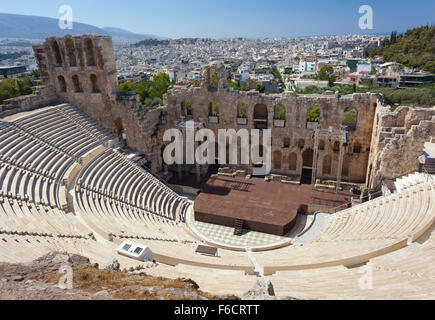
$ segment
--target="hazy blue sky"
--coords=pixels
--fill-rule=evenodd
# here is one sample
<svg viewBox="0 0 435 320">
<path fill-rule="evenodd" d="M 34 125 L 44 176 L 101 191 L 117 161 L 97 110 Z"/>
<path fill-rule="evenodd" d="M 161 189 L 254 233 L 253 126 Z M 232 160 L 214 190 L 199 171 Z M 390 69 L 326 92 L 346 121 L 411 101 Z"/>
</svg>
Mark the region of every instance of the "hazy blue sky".
<svg viewBox="0 0 435 320">
<path fill-rule="evenodd" d="M 100 27 L 108 26 L 122 28 L 138 33 L 148 33 L 171 38 L 188 37 L 280 37 L 363 33 L 358 27 L 359 14 L 358 10 L 361 5 L 372 5 L 374 12 L 374 33 L 383 33 L 395 30 L 401 31 L 426 24 L 435 24 L 435 0 L 429 0 L 304 0 L 159 0 L 131 0 L 127 1 L 117 0 L 25 0 L 9 1 L 1 0 L 0 5 L 0 12 L 42 16 L 59 18 L 58 10 L 61 5 L 68 4 L 74 9 L 74 21 L 91 24 Z"/>
</svg>

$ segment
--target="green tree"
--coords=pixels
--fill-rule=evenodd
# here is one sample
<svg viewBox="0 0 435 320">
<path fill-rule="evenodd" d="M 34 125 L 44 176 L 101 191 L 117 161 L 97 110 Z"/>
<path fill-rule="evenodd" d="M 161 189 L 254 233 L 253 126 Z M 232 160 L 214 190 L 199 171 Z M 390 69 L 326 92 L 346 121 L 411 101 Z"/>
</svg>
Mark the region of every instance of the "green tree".
<svg viewBox="0 0 435 320">
<path fill-rule="evenodd" d="M 29 76 L 25 75 L 22 79 L 11 78 L 3 80 L 0 84 L 0 103 L 2 103 L 6 100 L 20 96 L 32 94 L 33 93 L 32 86 L 33 88 L 33 83 Z"/>
<path fill-rule="evenodd" d="M 319 122 L 320 118 L 320 109 L 319 107 L 315 105 L 316 106 L 311 106 L 308 111 L 307 116 L 307 121 L 310 122 Z"/>
<path fill-rule="evenodd" d="M 393 31 L 389 39 L 384 40 L 379 48 L 369 48 L 369 56 L 381 55 L 387 61 L 392 61 L 400 63 L 406 66 L 420 68 L 435 74 L 435 26 L 423 26 L 421 27 L 412 29 L 403 34 L 398 35 L 396 31 Z"/>
<path fill-rule="evenodd" d="M 163 100 L 163 96 L 168 90 L 171 85 L 168 73 L 161 73 L 154 76 L 152 80 L 144 80 L 138 83 L 132 82 L 128 82 L 122 83 L 119 87 L 119 91 L 129 91 L 134 92 L 139 95 L 141 103 L 143 104 L 144 108 L 149 109 L 162 104 Z"/>
</svg>

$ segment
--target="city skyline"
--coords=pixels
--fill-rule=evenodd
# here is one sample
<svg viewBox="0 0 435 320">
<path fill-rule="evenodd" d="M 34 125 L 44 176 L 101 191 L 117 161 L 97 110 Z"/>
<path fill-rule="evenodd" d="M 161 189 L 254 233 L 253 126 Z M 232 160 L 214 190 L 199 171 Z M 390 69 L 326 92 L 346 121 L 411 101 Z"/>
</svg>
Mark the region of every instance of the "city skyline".
<svg viewBox="0 0 435 320">
<path fill-rule="evenodd" d="M 0 4 L 0 12 L 18 14 L 60 18 L 58 11 L 62 5 L 70 5 L 73 10 L 73 21 L 101 27 L 116 27 L 136 33 L 148 34 L 168 38 L 186 38 L 190 37 L 207 38 L 228 38 L 235 37 L 258 38 L 320 36 L 350 34 L 384 34 L 395 30 L 402 32 L 414 27 L 434 23 L 435 2 L 425 0 L 416 0 L 412 4 L 404 0 L 395 1 L 393 7 L 390 1 L 344 1 L 333 0 L 326 3 L 322 1 L 314 1 L 303 3 L 294 1 L 274 0 L 268 2 L 252 1 L 248 4 L 244 1 L 233 3 L 227 0 L 216 2 L 202 2 L 191 0 L 181 2 L 168 0 L 153 2 L 132 0 L 130 6 L 113 1 L 106 1 L 103 8 L 100 4 L 79 0 L 67 2 L 60 0 L 48 0 L 38 4 L 25 0 L 17 3 Z M 362 15 L 358 11 L 361 5 L 370 5 L 373 9 L 373 29 L 359 29 L 358 22 Z"/>
</svg>

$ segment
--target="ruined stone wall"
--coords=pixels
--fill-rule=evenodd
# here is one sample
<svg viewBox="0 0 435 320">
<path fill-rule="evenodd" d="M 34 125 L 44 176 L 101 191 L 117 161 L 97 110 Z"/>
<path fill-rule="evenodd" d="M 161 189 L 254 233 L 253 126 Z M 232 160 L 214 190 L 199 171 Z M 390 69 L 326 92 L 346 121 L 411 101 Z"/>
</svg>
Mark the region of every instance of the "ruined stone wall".
<svg viewBox="0 0 435 320">
<path fill-rule="evenodd" d="M 378 189 L 383 179 L 395 179 L 402 176 L 419 170 L 419 164 L 418 157 L 422 155 L 423 147 L 425 142 L 431 142 L 431 137 L 435 137 L 435 107 L 428 109 L 407 107 L 403 106 L 398 108 L 392 113 L 389 106 L 380 105 L 376 113 L 372 139 L 372 147 L 369 159 L 369 166 L 367 174 L 367 185 L 371 188 Z"/>
<path fill-rule="evenodd" d="M 9 116 L 17 113 L 29 111 L 55 103 L 57 100 L 55 93 L 47 86 L 39 86 L 33 88 L 34 92 L 33 94 L 18 97 L 5 100 L 4 102 L 0 107 L 0 118 Z"/>
<path fill-rule="evenodd" d="M 138 98 L 135 94 L 122 94 L 118 92 L 118 84 L 114 51 L 111 37 L 95 35 L 77 35 L 72 36 L 47 38 L 45 42 L 33 47 L 41 76 L 42 83 L 52 91 L 58 102 L 69 102 L 80 108 L 86 113 L 116 135 L 120 136 L 124 130 L 127 136 L 127 144 L 133 149 L 151 156 L 154 154 L 151 139 L 152 127 L 156 126 L 153 115 L 144 111 Z"/>
<path fill-rule="evenodd" d="M 336 180 L 339 160 L 338 142 L 339 138 L 321 139 L 318 160 L 313 159 L 314 137 L 313 123 L 307 122 L 307 113 L 312 106 L 318 106 L 320 110 L 319 128 L 325 131 L 331 128 L 336 135 L 342 128 L 345 109 L 351 107 L 357 110 L 357 125 L 348 127 L 342 173 L 342 180 L 347 181 L 365 183 L 374 188 L 383 178 L 392 179 L 418 169 L 417 158 L 422 149 L 422 144 L 433 136 L 433 122 L 426 122 L 434 116 L 434 109 L 412 109 L 403 107 L 391 113 L 382 103 L 382 97 L 376 94 L 357 94 L 342 96 L 330 92 L 322 95 L 299 95 L 293 92 L 286 92 L 282 94 L 261 94 L 255 91 L 241 92 L 226 87 L 225 67 L 219 63 L 214 63 L 204 70 L 201 88 L 191 88 L 176 86 L 165 95 L 163 106 L 149 111 L 143 109 L 136 94 L 118 92 L 116 66 L 111 38 L 97 35 L 50 37 L 43 43 L 33 47 L 43 82 L 45 101 L 71 102 L 115 134 L 126 131 L 128 147 L 144 154 L 151 164 L 152 172 L 163 170 L 162 153 L 167 143 L 163 142 L 163 135 L 166 130 L 172 128 L 186 116 L 186 101 L 191 105 L 193 120 L 202 123 L 217 134 L 219 129 L 243 129 L 267 128 L 272 129 L 272 172 L 300 177 L 304 169 L 312 168 L 317 161 L 317 178 Z M 285 109 L 285 120 L 276 121 L 276 107 L 280 103 Z M 240 108 L 243 103 L 247 109 L 247 118 L 240 118 Z M 218 106 L 217 118 L 212 115 L 212 105 Z M 40 104 L 35 100 L 30 100 L 23 104 Z"/>
<path fill-rule="evenodd" d="M 248 92 L 235 91 L 225 87 L 221 81 L 217 88 L 210 88 L 210 82 L 208 78 L 213 71 L 205 70 L 204 79 L 202 88 L 193 88 L 177 87 L 170 91 L 167 98 L 168 106 L 172 107 L 179 117 L 184 116 L 185 103 L 189 102 L 192 108 L 194 121 L 204 120 L 205 126 L 217 133 L 218 129 L 255 129 L 258 110 L 265 107 L 267 111 L 266 122 L 267 128 L 272 129 L 272 152 L 273 172 L 290 175 L 301 175 L 303 167 L 312 168 L 313 159 L 309 156 L 314 147 L 314 131 L 307 121 L 307 112 L 311 106 L 318 106 L 320 110 L 320 128 L 327 130 L 331 126 L 336 133 L 341 129 L 343 120 L 343 112 L 348 107 L 355 107 L 358 113 L 356 128 L 348 133 L 348 141 L 344 158 L 343 178 L 348 181 L 365 182 L 367 164 L 369 154 L 372 128 L 377 101 L 377 96 L 373 94 L 357 94 L 341 97 L 337 95 L 298 95 L 292 92 L 266 95 L 254 91 Z M 339 152 L 334 150 L 334 145 L 338 138 L 321 142 L 324 146 L 323 150 L 319 150 L 317 176 L 323 179 L 335 179 L 337 175 Z M 283 121 L 275 121 L 275 108 L 279 103 L 285 107 L 286 115 L 284 127 L 280 127 Z M 219 110 L 218 123 L 213 123 L 214 118 L 210 117 L 210 107 L 213 102 L 217 104 Z M 238 110 L 241 103 L 245 104 L 248 110 L 248 116 L 246 120 L 238 120 Z M 330 171 L 323 168 L 324 163 L 328 165 L 328 158 L 330 158 Z M 307 157 L 304 165 L 303 154 Z M 213 65 L 210 69 L 220 67 Z"/>
<path fill-rule="evenodd" d="M 85 112 L 111 130 L 115 130 L 112 112 L 114 108 L 113 101 L 113 95 L 117 90 L 117 75 L 112 42 L 111 38 L 97 35 L 84 35 L 80 36 L 50 37 L 44 42 L 33 47 L 43 83 L 51 88 L 56 94 L 60 101 L 68 101 L 82 108 Z"/>
</svg>

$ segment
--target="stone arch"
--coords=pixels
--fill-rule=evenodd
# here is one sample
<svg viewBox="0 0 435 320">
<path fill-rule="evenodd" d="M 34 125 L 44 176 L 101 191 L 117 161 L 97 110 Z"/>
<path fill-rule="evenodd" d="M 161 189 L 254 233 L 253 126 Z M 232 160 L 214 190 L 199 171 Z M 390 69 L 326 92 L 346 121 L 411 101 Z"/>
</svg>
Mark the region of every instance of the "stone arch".
<svg viewBox="0 0 435 320">
<path fill-rule="evenodd" d="M 358 117 L 358 112 L 356 108 L 354 107 L 347 107 L 344 109 L 343 116 L 342 125 L 345 126 L 346 126 L 351 129 L 355 129 L 357 125 Z"/>
<path fill-rule="evenodd" d="M 295 153 L 291 153 L 289 156 L 289 161 L 288 159 L 289 165 L 289 170 L 294 171 L 298 170 L 297 169 L 297 154 Z"/>
<path fill-rule="evenodd" d="M 314 153 L 313 149 L 307 149 L 302 153 L 303 163 L 303 167 L 313 168 L 313 161 Z"/>
<path fill-rule="evenodd" d="M 73 40 L 71 38 L 67 37 L 65 41 L 66 52 L 69 60 L 69 63 L 70 67 L 76 67 L 77 65 L 77 61 L 75 53 L 75 48 Z"/>
<path fill-rule="evenodd" d="M 61 66 L 63 62 L 61 53 L 60 48 L 56 40 L 54 40 L 52 44 L 52 49 L 54 56 L 56 65 L 59 66 Z"/>
<path fill-rule="evenodd" d="M 95 59 L 95 52 L 93 43 L 92 39 L 88 38 L 85 38 L 84 41 L 84 49 L 86 58 L 87 66 L 96 66 Z"/>
<path fill-rule="evenodd" d="M 83 90 L 82 90 L 78 75 L 73 75 L 72 78 L 73 83 L 75 92 L 83 92 Z"/>
<path fill-rule="evenodd" d="M 273 153 L 273 169 L 278 170 L 282 169 L 281 168 L 282 162 L 282 155 L 281 151 L 278 150 Z"/>
<path fill-rule="evenodd" d="M 323 159 L 322 172 L 324 174 L 329 175 L 331 174 L 332 166 L 332 157 L 329 155 L 325 155 Z"/>
<path fill-rule="evenodd" d="M 94 93 L 98 93 L 100 92 L 98 84 L 97 76 L 95 74 L 91 74 L 90 76 L 90 80 L 93 94 Z"/>
<path fill-rule="evenodd" d="M 58 76 L 58 80 L 59 88 L 60 92 L 67 92 L 67 87 L 65 79 L 62 75 L 60 75 Z"/>
</svg>

